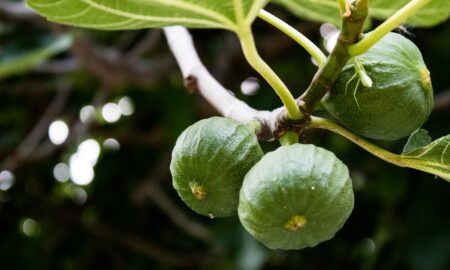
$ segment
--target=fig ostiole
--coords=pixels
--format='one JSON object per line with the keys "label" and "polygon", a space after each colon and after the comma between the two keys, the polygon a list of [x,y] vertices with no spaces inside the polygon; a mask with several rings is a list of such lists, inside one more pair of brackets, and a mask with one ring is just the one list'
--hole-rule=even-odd
{"label": "fig ostiole", "polygon": [[246,174],[254,164],[262,158],[263,153],[258,143],[255,133],[245,125],[233,120],[221,117],[213,117],[208,119],[203,119],[187,128],[179,137],[173,150],[170,168],[173,180],[173,185],[181,198],[191,209],[200,214],[210,217],[221,217],[235,215],[237,211],[240,187]]}

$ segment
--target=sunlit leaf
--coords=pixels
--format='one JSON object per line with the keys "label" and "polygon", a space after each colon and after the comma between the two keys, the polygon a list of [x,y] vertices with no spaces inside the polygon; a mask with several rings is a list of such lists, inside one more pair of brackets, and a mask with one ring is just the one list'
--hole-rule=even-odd
{"label": "sunlit leaf", "polygon": [[123,0],[117,1],[103,0],[27,0],[27,4],[33,9],[51,21],[82,27],[109,30],[152,28],[173,25],[180,25],[197,28],[218,28],[236,30],[238,24],[243,23],[250,24],[255,18],[259,10],[263,8],[269,0],[231,0],[227,1],[219,0]]}
{"label": "sunlit leaf", "polygon": [[[300,17],[321,22],[328,22],[338,26],[340,25],[340,17],[337,0],[273,0],[283,5],[289,10]],[[446,0],[433,0],[428,4],[419,12],[408,20],[408,24],[424,27],[430,27],[445,21],[450,16],[450,1]],[[370,17],[381,20],[386,19],[410,1],[411,0],[370,0],[369,3],[370,7],[369,11]]]}
{"label": "sunlit leaf", "polygon": [[55,39],[47,45],[43,47],[15,56],[8,57],[7,59],[0,60],[0,80],[10,76],[22,73],[43,62],[53,56],[70,48],[72,41],[72,36],[65,35]]}
{"label": "sunlit leaf", "polygon": [[442,137],[423,147],[419,148],[407,153],[402,154],[401,157],[404,161],[410,167],[419,169],[436,175],[450,182],[450,135],[446,135],[448,136]]}

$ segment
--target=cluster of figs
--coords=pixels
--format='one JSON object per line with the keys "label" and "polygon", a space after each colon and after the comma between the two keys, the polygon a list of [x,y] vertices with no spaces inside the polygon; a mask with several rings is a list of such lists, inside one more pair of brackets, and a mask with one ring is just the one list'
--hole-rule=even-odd
{"label": "cluster of figs", "polygon": [[[179,137],[173,150],[170,169],[172,174],[174,187],[183,201],[195,212],[212,218],[237,215],[243,227],[260,242],[272,249],[298,249],[314,246],[333,237],[350,216],[354,205],[354,194],[348,168],[331,152],[318,146],[298,143],[281,146],[274,151],[264,154],[259,144],[254,131],[247,126],[234,120],[221,117],[214,117],[201,120],[186,129]],[[322,101],[327,111],[343,125],[355,133],[368,138],[383,140],[395,140],[409,135],[426,121],[433,104],[432,88],[429,75],[419,50],[411,41],[398,34],[390,33],[359,58],[360,66],[371,80],[371,86],[361,84],[354,62],[350,62],[343,70],[334,88]]]}

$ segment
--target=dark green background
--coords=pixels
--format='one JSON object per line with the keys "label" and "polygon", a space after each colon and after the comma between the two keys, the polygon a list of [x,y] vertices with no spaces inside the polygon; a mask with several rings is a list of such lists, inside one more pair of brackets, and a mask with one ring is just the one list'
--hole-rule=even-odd
{"label": "dark green background", "polygon": [[[312,248],[296,251],[273,251],[261,246],[244,231],[236,217],[212,220],[195,214],[183,204],[172,187],[169,169],[170,152],[179,133],[197,120],[217,114],[200,96],[188,94],[184,89],[181,76],[168,50],[162,33],[157,30],[125,32],[101,32],[75,30],[75,48],[54,57],[50,62],[73,58],[77,65],[69,71],[49,72],[39,65],[26,72],[0,81],[0,159],[1,171],[12,166],[16,181],[9,191],[0,191],[0,269],[316,269],[450,269],[450,184],[429,174],[387,164],[340,137],[324,131],[308,132],[303,140],[330,149],[349,166],[354,181],[355,208],[350,218],[335,238]],[[193,31],[198,51],[208,68],[227,88],[235,90],[237,96],[259,109],[271,109],[280,106],[280,101],[264,83],[256,96],[244,96],[238,91],[240,82],[249,76],[258,76],[244,61],[236,38],[229,31],[197,30]],[[306,88],[315,71],[307,54],[297,45],[263,22],[257,21],[254,28],[260,52],[297,96]],[[79,205],[73,192],[74,184],[57,182],[52,175],[53,166],[60,162],[67,162],[80,140],[93,137],[100,142],[109,137],[117,138],[122,147],[117,151],[103,151],[95,168],[95,179],[90,185],[82,187],[89,196],[84,204]],[[47,43],[59,33],[72,32],[72,28],[58,27],[38,19],[17,17],[0,12],[0,60],[27,52]],[[410,28],[408,35],[421,50],[431,74],[435,92],[441,102],[449,93],[450,27],[448,22],[429,29]],[[52,101],[61,91],[69,91],[68,99],[56,116],[70,124],[73,136],[61,147],[52,147],[45,133],[30,156],[21,160],[14,157],[16,149],[41,117]],[[78,122],[78,111],[87,104],[116,101],[123,96],[130,96],[137,108],[133,116],[123,117],[117,124],[108,124],[98,121],[85,128]],[[155,77],[151,84],[140,83],[126,65],[125,60],[135,63],[129,53],[146,39],[149,34],[154,36],[156,45],[149,47],[141,58],[167,66],[162,68],[156,64],[148,69],[143,77]],[[434,139],[450,132],[450,109],[448,103],[434,111],[425,125]],[[100,59],[113,49],[122,58],[102,70],[89,61],[98,61],[93,56],[84,58],[76,48],[80,39],[88,39],[90,46],[96,46]],[[299,20],[280,9],[271,9],[303,32],[318,44],[322,42],[318,32],[319,24]],[[22,232],[22,220],[32,218],[38,222],[39,229],[31,238]],[[379,143],[385,147],[400,152],[405,140]],[[201,237],[185,232],[190,228],[185,219],[200,226]],[[263,147],[267,152],[278,146],[277,142],[264,142]],[[119,83],[117,74],[128,74]]]}

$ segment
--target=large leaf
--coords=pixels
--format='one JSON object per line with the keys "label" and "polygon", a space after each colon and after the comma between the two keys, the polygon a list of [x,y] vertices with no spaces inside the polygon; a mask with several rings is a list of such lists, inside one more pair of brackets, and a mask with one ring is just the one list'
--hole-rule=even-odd
{"label": "large leaf", "polygon": [[[300,17],[321,22],[329,22],[338,26],[340,25],[340,17],[337,0],[274,0],[274,2],[278,2]],[[450,0],[433,0],[428,4],[419,12],[410,18],[408,22],[410,24],[423,27],[433,26],[444,21],[449,17],[450,11]],[[386,19],[410,1],[411,0],[370,0],[369,3],[370,7],[369,12],[370,17],[382,20]]]}
{"label": "large leaf", "polygon": [[409,165],[408,167],[419,169],[427,172],[432,173],[450,182],[450,135],[437,139],[430,144],[424,147],[419,148],[407,153],[402,154],[401,157],[405,163]]}
{"label": "large leaf", "polygon": [[34,10],[52,21],[82,27],[109,30],[116,30],[150,28],[174,25],[180,25],[197,28],[222,28],[236,31],[238,24],[243,23],[250,24],[255,18],[259,10],[263,8],[269,0],[152,0],[27,0],[27,4]]}
{"label": "large leaf", "polygon": [[39,64],[43,62],[54,55],[69,49],[72,44],[72,37],[67,35],[63,35],[53,40],[48,44],[40,48],[16,55],[1,59],[0,62],[0,80],[10,76],[22,73]]}

